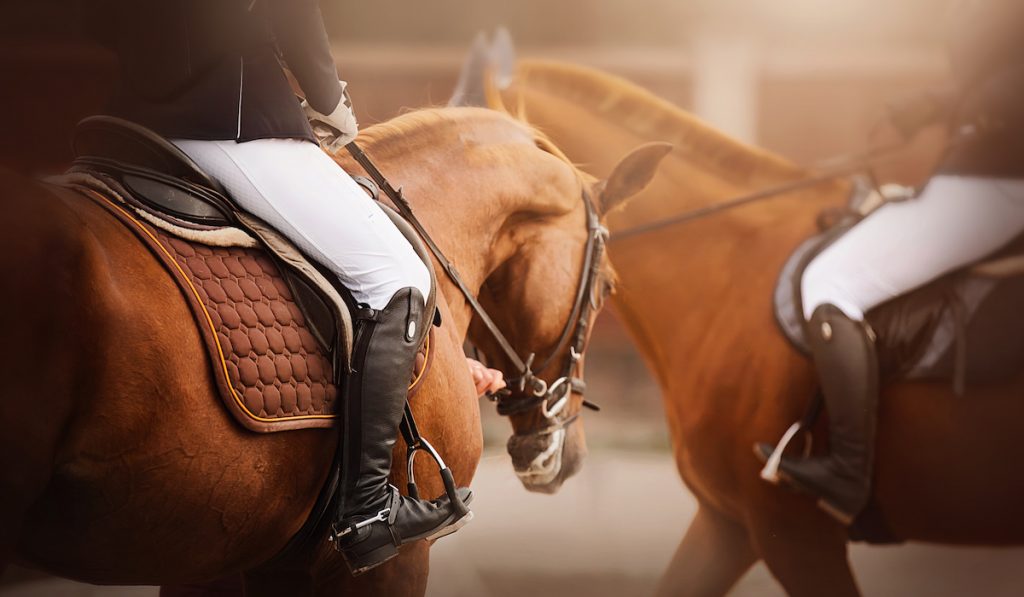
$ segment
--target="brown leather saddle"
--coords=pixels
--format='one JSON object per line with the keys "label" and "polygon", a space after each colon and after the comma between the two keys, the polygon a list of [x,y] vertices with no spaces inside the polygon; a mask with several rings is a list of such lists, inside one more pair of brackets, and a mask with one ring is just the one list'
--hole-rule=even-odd
{"label": "brown leather saddle", "polygon": [[[136,235],[175,280],[186,299],[204,339],[212,371],[226,408],[243,427],[258,432],[333,427],[341,378],[347,369],[352,343],[352,299],[328,272],[306,257],[269,226],[234,206],[222,187],[172,144],[145,128],[113,117],[98,116],[85,119],[77,128],[74,144],[77,159],[61,184],[75,187],[105,209]],[[385,204],[380,205],[384,209],[433,271],[427,252],[409,225]],[[414,393],[430,364],[429,335],[409,390]],[[435,309],[436,290],[430,293],[428,309]]]}
{"label": "brown leather saddle", "polygon": [[[1024,363],[1024,317],[1020,317],[1020,305],[1024,303],[1024,240],[1023,236],[982,262],[965,267],[871,310],[866,317],[876,334],[881,373],[884,380],[951,380],[957,393],[963,393],[967,385],[1001,382],[1017,374]],[[798,247],[782,270],[774,296],[775,320],[793,346],[805,354],[809,353],[805,336],[800,287],[804,269],[815,257],[854,225],[858,218],[848,217],[830,229],[807,240]]]}

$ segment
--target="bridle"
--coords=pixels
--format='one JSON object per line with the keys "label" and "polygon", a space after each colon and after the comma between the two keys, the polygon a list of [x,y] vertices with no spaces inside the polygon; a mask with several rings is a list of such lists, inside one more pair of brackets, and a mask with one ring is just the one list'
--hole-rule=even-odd
{"label": "bridle", "polygon": [[[536,353],[522,358],[463,281],[455,266],[443,253],[418,220],[400,188],[396,190],[355,142],[345,147],[378,187],[394,204],[397,210],[412,226],[460,292],[516,371],[516,376],[506,380],[508,387],[517,390],[502,390],[491,396],[499,414],[507,416],[538,408],[541,414],[551,425],[528,435],[545,435],[566,427],[577,419],[580,413],[562,416],[572,394],[583,394],[586,386],[579,374],[579,365],[586,347],[591,315],[600,308],[601,292],[596,286],[601,276],[601,267],[609,232],[602,224],[590,194],[585,186],[581,193],[586,212],[587,239],[584,251],[584,260],[573,308],[557,343],[551,353],[535,368]],[[560,377],[549,384],[533,372],[547,370],[567,347],[568,352]],[[600,410],[595,404],[584,400],[582,405],[593,410]]]}
{"label": "bridle", "polygon": [[[496,403],[497,412],[505,417],[539,407],[542,416],[552,423],[549,427],[532,433],[539,435],[549,434],[570,424],[579,417],[579,413],[560,418],[572,394],[584,394],[587,385],[579,375],[579,363],[586,348],[591,316],[600,308],[603,290],[596,287],[601,275],[601,266],[609,231],[602,225],[590,195],[584,187],[582,197],[586,210],[588,236],[584,250],[584,260],[572,309],[558,341],[549,356],[534,369],[535,354],[530,354],[524,363],[493,323],[481,318],[506,355],[521,372],[519,376],[509,380],[509,386],[518,389],[518,395],[507,389],[500,391],[490,398]],[[550,384],[535,375],[534,371],[543,371],[552,365],[559,354],[568,347],[568,354],[560,376]],[[596,411],[600,407],[584,399],[583,406]]]}

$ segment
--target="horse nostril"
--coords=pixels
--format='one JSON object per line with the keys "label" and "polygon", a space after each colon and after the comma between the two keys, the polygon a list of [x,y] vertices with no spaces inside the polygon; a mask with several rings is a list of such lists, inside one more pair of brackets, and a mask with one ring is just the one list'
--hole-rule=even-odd
{"label": "horse nostril", "polygon": [[550,438],[547,436],[529,435],[513,435],[509,440],[507,446],[507,450],[512,459],[515,470],[520,471],[524,471],[530,469],[536,461],[539,455],[546,452],[549,447]]}

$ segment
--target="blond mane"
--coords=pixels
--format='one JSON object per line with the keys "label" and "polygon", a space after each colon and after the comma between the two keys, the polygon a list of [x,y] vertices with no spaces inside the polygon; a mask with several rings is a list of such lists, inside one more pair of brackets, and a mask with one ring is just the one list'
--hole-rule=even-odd
{"label": "blond mane", "polygon": [[[607,117],[640,137],[670,142],[690,160],[725,176],[734,178],[749,177],[756,174],[788,179],[807,176],[806,170],[770,152],[738,141],[704,123],[692,114],[624,79],[586,67],[552,61],[523,60],[517,68],[517,79],[525,86],[557,94],[562,99],[573,102],[579,107]],[[527,117],[519,111],[519,118]]]}

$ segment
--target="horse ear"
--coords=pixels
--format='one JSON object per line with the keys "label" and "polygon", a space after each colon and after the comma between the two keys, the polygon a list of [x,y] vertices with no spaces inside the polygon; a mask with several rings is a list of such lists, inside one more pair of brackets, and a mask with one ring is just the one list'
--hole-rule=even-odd
{"label": "horse ear", "polygon": [[465,59],[454,91],[448,103],[449,106],[467,106],[488,107],[487,95],[488,77],[492,77],[492,81],[496,89],[503,90],[510,85],[515,73],[516,54],[511,35],[505,27],[499,27],[490,42],[486,33],[481,31],[477,34]]}
{"label": "horse ear", "polygon": [[490,56],[494,79],[497,88],[501,90],[507,89],[512,82],[515,74],[515,65],[517,58],[514,42],[508,29],[502,26],[496,30],[490,49]]}
{"label": "horse ear", "polygon": [[662,142],[653,142],[639,146],[623,158],[614,168],[610,176],[596,186],[597,201],[602,214],[607,214],[623,205],[630,198],[644,189],[652,180],[661,162],[673,149],[673,145]]}
{"label": "horse ear", "polygon": [[454,91],[448,103],[449,106],[472,106],[485,107],[487,104],[485,88],[485,77],[491,66],[491,52],[486,34],[481,30],[476,36],[465,59]]}

